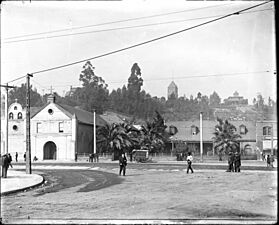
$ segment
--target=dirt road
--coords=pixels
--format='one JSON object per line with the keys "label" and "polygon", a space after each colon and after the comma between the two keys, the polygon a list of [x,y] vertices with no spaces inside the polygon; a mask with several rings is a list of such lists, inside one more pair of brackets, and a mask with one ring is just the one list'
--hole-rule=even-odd
{"label": "dirt road", "polygon": [[202,219],[209,218],[246,218],[277,219],[277,172],[253,171],[244,171],[240,173],[228,173],[218,170],[196,170],[194,174],[187,174],[183,171],[174,170],[170,171],[156,170],[147,170],[129,169],[126,177],[117,178],[118,169],[103,170],[112,173],[111,177],[115,182],[100,189],[92,187],[94,180],[99,179],[95,176],[80,179],[85,179],[83,184],[65,186],[64,188],[59,188],[54,192],[50,191],[42,194],[42,189],[37,189],[29,192],[21,193],[11,196],[3,197],[1,202],[2,210],[2,217],[4,222],[29,218],[34,219],[135,219],[177,219],[198,218]]}

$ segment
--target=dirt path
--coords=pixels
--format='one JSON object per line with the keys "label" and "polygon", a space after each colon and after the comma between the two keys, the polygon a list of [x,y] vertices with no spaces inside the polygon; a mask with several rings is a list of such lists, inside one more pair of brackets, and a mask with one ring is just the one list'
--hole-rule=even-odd
{"label": "dirt path", "polygon": [[[252,218],[277,219],[277,172],[250,172],[246,171],[239,173],[227,173],[223,171],[212,171],[196,170],[194,174],[187,174],[183,171],[163,171],[141,170],[128,170],[128,176],[124,177],[122,181],[117,184],[100,189],[89,191],[82,191],[88,183],[63,189],[58,192],[49,193],[38,196],[36,191],[21,193],[14,196],[8,196],[3,198],[1,203],[3,219],[10,221],[13,219],[17,220],[29,217],[32,219],[88,219],[177,219],[198,218],[202,219],[209,218]],[[106,170],[117,175],[118,170]]]}

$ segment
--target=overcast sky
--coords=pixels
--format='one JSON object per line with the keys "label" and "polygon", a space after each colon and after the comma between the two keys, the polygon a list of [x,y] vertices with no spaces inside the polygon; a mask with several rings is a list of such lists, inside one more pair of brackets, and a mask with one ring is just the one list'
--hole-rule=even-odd
{"label": "overcast sky", "polygon": [[[167,0],[137,1],[107,1],[33,1],[1,2],[1,80],[2,84],[29,73],[89,58],[120,49],[181,30],[254,5],[260,4],[262,1],[173,1]],[[209,95],[216,91],[222,99],[229,97],[237,90],[241,96],[248,98],[249,102],[260,92],[266,100],[269,96],[276,99],[275,57],[274,4],[273,2],[250,10],[247,13],[233,16],[163,39],[125,51],[96,59],[91,61],[95,68],[96,74],[104,79],[108,85],[110,91],[126,84],[129,76],[132,65],[136,62],[140,66],[144,82],[143,89],[153,96],[167,96],[167,87],[172,80],[178,85],[179,96],[196,96],[198,92]],[[76,86],[80,85],[79,75],[84,63],[43,73],[35,74],[30,83],[37,88],[40,93],[47,93],[51,85],[60,95],[69,90],[70,85]],[[50,38],[50,36],[80,33],[89,31],[91,33]],[[49,32],[44,34],[15,38],[11,37],[40,33]],[[9,84],[19,85],[26,80],[22,79]],[[67,28],[68,31],[50,32]],[[82,26],[87,28],[74,29]],[[102,23],[109,23],[105,25],[97,25]],[[121,20],[126,22],[116,22]]]}

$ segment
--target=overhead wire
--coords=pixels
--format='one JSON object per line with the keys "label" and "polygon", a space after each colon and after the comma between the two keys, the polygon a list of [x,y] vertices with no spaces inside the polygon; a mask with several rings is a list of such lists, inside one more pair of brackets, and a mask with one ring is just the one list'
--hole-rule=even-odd
{"label": "overhead wire", "polygon": [[166,13],[152,15],[126,19],[114,21],[107,22],[103,23],[88,25],[84,26],[80,26],[71,28],[59,29],[51,31],[37,33],[22,35],[14,36],[5,38],[4,40],[13,39],[17,38],[33,36],[45,34],[54,33],[65,31],[69,31],[86,28],[113,24],[131,21],[133,21],[151,18],[159,17],[169,15],[182,13],[187,12],[196,11],[209,8],[213,8],[223,6],[230,5],[233,3],[228,3],[226,4],[218,5],[203,7],[191,9],[189,9],[178,11]]}
{"label": "overhead wire", "polygon": [[[88,31],[73,33],[64,34],[49,36],[43,37],[39,37],[24,39],[8,41],[4,41],[3,44],[17,43],[22,42],[38,40],[43,40],[55,38],[63,37],[80,35],[96,33],[106,32],[118,30],[124,30],[136,28],[146,27],[153,26],[157,26],[167,24],[179,23],[184,22],[197,20],[213,18],[217,17],[224,16],[224,14],[222,15],[209,16],[193,18],[189,19],[177,20],[162,22],[158,23],[154,23],[138,25],[121,27],[111,28],[99,30]],[[244,12],[240,14],[245,14],[258,12],[263,11],[272,10],[272,8],[269,9],[255,10],[256,11]]]}
{"label": "overhead wire", "polygon": [[143,42],[136,44],[130,46],[106,53],[93,57],[78,61],[71,63],[66,64],[50,68],[38,71],[33,72],[30,74],[36,74],[50,71],[66,67],[77,64],[95,59],[114,54],[120,52],[130,49],[140,46],[156,41],[175,35],[185,32],[198,27],[203,26],[207,24],[212,23],[217,21],[234,15],[238,15],[243,12],[260,6],[266,4],[270,2],[271,1],[267,1],[262,3],[237,11],[218,18],[201,23],[197,25],[192,26],[188,28],[187,28],[174,32]]}
{"label": "overhead wire", "polygon": [[[140,46],[156,41],[175,35],[179,34],[198,27],[203,26],[207,24],[212,23],[225,18],[235,15],[239,15],[246,11],[260,6],[268,3],[272,1],[267,1],[262,3],[234,12],[218,18],[201,23],[197,25],[174,32],[143,42],[136,44],[130,46],[106,53],[93,57],[81,60],[66,64],[37,71],[31,73],[32,75],[37,74],[59,69],[77,64],[95,59],[114,54],[120,52],[130,49]],[[19,78],[18,78],[14,80],[21,79]]]}

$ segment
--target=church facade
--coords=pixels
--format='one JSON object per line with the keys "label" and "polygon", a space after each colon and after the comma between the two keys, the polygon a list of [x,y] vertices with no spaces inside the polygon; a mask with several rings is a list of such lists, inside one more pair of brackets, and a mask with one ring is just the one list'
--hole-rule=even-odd
{"label": "church facade", "polygon": [[[48,99],[48,103],[31,114],[31,158],[35,156],[40,160],[75,160],[75,154],[88,154],[93,152],[93,113],[85,111],[81,109],[56,103],[54,95],[50,95]],[[26,145],[25,141],[26,137],[26,128],[25,111],[19,103],[14,103],[9,107],[8,114],[8,130],[9,134],[8,147],[8,152],[14,157],[15,153],[18,152],[19,160],[23,160],[23,156],[26,150]],[[96,126],[101,126],[107,123],[102,118],[96,115]],[[5,150],[5,139],[4,135],[1,135],[1,153],[3,154]],[[2,119],[1,130],[3,130],[2,125],[4,121]]]}

